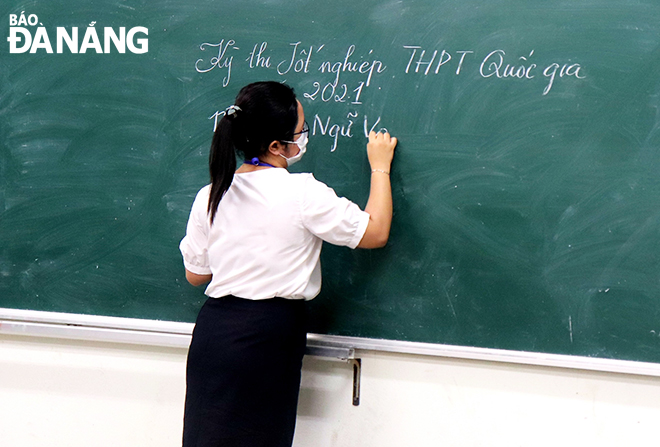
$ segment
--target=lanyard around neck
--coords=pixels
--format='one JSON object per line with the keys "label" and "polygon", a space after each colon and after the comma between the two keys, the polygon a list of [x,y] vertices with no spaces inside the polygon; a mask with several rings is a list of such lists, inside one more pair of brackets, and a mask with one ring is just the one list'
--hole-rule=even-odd
{"label": "lanyard around neck", "polygon": [[258,159],[258,157],[255,157],[251,159],[245,159],[244,162],[255,166],[264,166],[276,168],[277,167],[270,164],[269,164]]}

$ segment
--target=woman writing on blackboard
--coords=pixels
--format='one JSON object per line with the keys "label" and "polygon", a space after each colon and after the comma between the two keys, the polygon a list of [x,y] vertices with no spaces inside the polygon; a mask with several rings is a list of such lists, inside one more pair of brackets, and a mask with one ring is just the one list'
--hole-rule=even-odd
{"label": "woman writing on blackboard", "polygon": [[[333,190],[309,174],[291,174],[286,170],[305,153],[309,130],[304,118],[303,108],[290,87],[276,82],[259,82],[244,87],[218,124],[211,146],[210,161],[211,184],[200,190],[193,204],[185,236],[180,245],[188,281],[194,285],[208,284],[205,292],[209,297],[198,316],[188,357],[183,447],[203,446],[290,447],[293,439],[302,362],[306,342],[305,301],[314,298],[320,291],[321,281],[319,257],[322,241],[354,248],[381,248],[388,239],[392,215],[392,204],[389,171],[397,140],[386,133],[370,133],[367,149],[371,169],[371,189],[365,212],[347,199],[337,197]],[[236,154],[243,156],[244,163],[236,170]]]}

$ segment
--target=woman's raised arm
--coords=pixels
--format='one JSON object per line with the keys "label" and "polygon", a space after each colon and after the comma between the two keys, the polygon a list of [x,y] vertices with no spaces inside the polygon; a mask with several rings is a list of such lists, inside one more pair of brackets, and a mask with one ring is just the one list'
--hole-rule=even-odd
{"label": "woman's raised arm", "polygon": [[395,148],[397,144],[397,139],[386,132],[382,133],[376,133],[372,131],[369,135],[369,141],[367,145],[367,152],[371,170],[371,181],[369,198],[365,210],[370,216],[367,228],[358,248],[379,248],[385,246],[389,237],[392,218],[392,199],[390,177],[390,170]]}

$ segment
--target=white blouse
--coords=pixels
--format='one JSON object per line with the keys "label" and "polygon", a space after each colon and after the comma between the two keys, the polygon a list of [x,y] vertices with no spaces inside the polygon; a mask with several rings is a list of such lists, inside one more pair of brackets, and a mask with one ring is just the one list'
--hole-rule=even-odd
{"label": "white blouse", "polygon": [[186,270],[199,275],[213,274],[212,279],[205,292],[210,297],[234,296],[251,299],[263,299],[275,297],[310,300],[320,292],[321,284],[320,251],[323,241],[352,248],[359,244],[367,228],[369,215],[349,200],[338,197],[332,189],[315,179],[312,174],[291,174],[286,169],[272,168],[245,173],[235,174],[232,184],[220,202],[213,225],[207,212],[210,184],[200,190],[193,204],[187,227],[187,232],[180,245]]}

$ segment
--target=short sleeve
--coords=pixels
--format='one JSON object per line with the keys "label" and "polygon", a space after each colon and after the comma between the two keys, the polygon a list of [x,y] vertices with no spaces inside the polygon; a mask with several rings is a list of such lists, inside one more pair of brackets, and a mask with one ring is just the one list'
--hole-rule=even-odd
{"label": "short sleeve", "polygon": [[334,190],[310,175],[305,181],[305,185],[301,207],[303,225],[313,234],[325,241],[333,244],[352,248],[356,248],[364,235],[369,221],[369,214],[361,210],[356,204],[345,198],[338,197]]}
{"label": "short sleeve", "polygon": [[208,257],[208,233],[209,227],[207,213],[207,208],[209,193],[209,187],[201,189],[197,195],[193,204],[187,226],[186,235],[182,240],[179,247],[182,254],[185,268],[192,273],[200,275],[212,274],[210,267]]}

